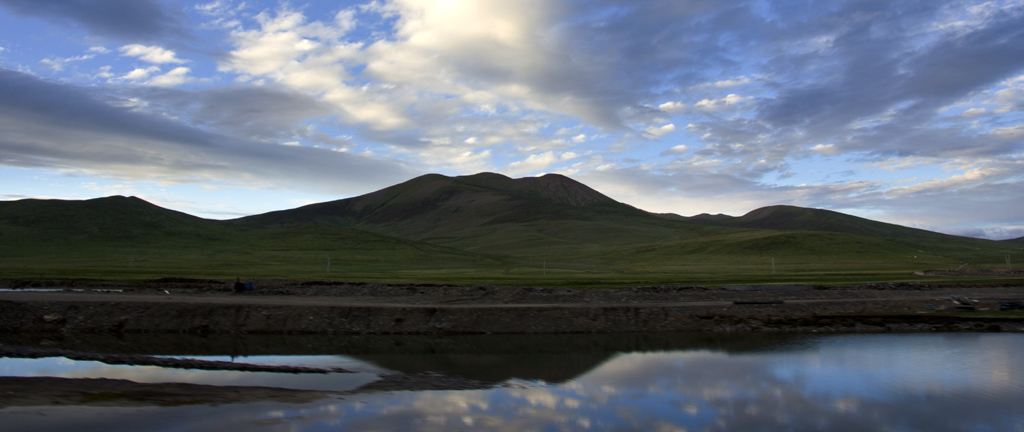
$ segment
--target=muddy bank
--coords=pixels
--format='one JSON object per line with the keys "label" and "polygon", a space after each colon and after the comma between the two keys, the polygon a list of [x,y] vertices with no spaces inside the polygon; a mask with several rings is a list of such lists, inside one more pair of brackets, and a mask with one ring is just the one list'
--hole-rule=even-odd
{"label": "muddy bank", "polygon": [[[1000,301],[1020,301],[1024,296],[1024,287],[937,286],[909,283],[843,287],[814,287],[780,290],[749,288],[737,290],[687,286],[636,287],[621,289],[572,289],[424,284],[371,284],[330,281],[255,281],[256,291],[232,295],[225,281],[174,280],[134,285],[100,285],[76,284],[73,291],[47,292],[0,292],[0,332],[100,333],[295,334],[497,334],[681,331],[722,332],[770,331],[781,332],[811,332],[1024,331],[1024,322],[1019,312],[997,313]],[[953,296],[971,296],[973,312],[962,311],[948,300]]]}
{"label": "muddy bank", "polygon": [[95,361],[113,365],[152,366],[200,370],[224,370],[250,372],[261,372],[307,374],[349,373],[351,372],[340,368],[323,369],[311,367],[280,365],[261,365],[237,362],[202,360],[183,358],[172,358],[135,354],[104,354],[64,349],[0,345],[0,357],[27,358],[64,357],[72,360],[87,361]]}
{"label": "muddy bank", "polygon": [[218,386],[181,383],[138,383],[126,380],[110,379],[79,379],[48,377],[0,377],[0,408],[20,406],[58,406],[63,405],[128,407],[151,406],[165,406],[237,403],[268,401],[291,403],[305,403],[331,396],[330,392],[324,392],[266,387]]}

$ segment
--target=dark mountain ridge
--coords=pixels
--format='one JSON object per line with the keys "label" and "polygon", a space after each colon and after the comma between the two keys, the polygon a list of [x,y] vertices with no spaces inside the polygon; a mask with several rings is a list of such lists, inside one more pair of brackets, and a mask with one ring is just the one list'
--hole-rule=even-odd
{"label": "dark mountain ridge", "polygon": [[700,215],[693,217],[649,213],[616,201],[576,181],[560,175],[515,179],[492,173],[458,177],[426,175],[361,196],[230,220],[207,220],[156,206],[135,197],[118,196],[82,201],[38,200],[0,201],[0,272],[32,274],[128,274],[142,268],[156,276],[190,274],[222,277],[253,274],[275,277],[306,275],[358,278],[488,281],[514,284],[557,271],[558,276],[605,282],[628,279],[640,283],[680,283],[679,277],[736,280],[752,275],[763,277],[766,263],[778,262],[791,271],[835,274],[840,280],[863,271],[893,271],[903,275],[924,268],[953,268],[965,262],[1002,265],[1005,255],[1019,253],[1018,244],[952,236],[882,223],[830,211],[786,206],[766,206],[741,217]]}
{"label": "dark mountain ridge", "polygon": [[0,237],[8,241],[20,240],[45,241],[59,240],[68,241],[112,242],[133,241],[152,238],[156,235],[174,237],[181,239],[206,238],[217,235],[222,224],[218,221],[204,219],[158,206],[136,197],[111,196],[81,201],[29,199],[16,201],[0,202]]}
{"label": "dark mountain ridge", "polygon": [[[117,196],[82,201],[32,200],[0,202],[0,238],[54,238],[68,236],[84,240],[131,240],[152,237],[156,233],[164,237],[217,239],[247,230],[325,226],[362,230],[389,237],[431,241],[446,238],[441,244],[462,248],[470,237],[482,249],[502,229],[509,238],[526,235],[573,242],[650,243],[713,234],[699,227],[788,231],[818,231],[923,243],[964,242],[991,242],[987,240],[958,237],[871,220],[832,211],[781,205],[759,208],[740,217],[704,214],[691,217],[649,213],[616,201],[581,183],[558,174],[516,179],[493,173],[454,177],[430,174],[360,196],[224,221],[207,220],[156,206],[138,198]],[[537,248],[550,243],[538,240]]]}
{"label": "dark mountain ridge", "polygon": [[647,215],[643,211],[618,202],[580,183],[561,175],[549,174],[541,177],[513,179],[496,173],[483,173],[469,176],[451,177],[435,174],[424,175],[400,184],[357,197],[316,204],[237,219],[229,222],[245,226],[288,226],[308,224],[321,224],[368,228],[393,234],[422,236],[438,232],[496,223],[521,222],[542,219],[571,219],[611,213],[616,214]]}
{"label": "dark mountain ridge", "polygon": [[688,219],[693,222],[708,225],[727,227],[762,229],[788,231],[813,231],[842,233],[873,237],[909,240],[921,242],[939,242],[957,237],[950,235],[862,218],[829,210],[808,208],[785,205],[774,205],[753,210],[742,216],[736,217],[721,214],[717,215],[701,214]]}

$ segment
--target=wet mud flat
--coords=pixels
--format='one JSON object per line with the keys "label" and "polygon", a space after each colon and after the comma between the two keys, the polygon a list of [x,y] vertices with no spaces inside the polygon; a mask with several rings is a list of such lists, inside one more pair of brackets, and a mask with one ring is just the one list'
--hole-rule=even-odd
{"label": "wet mud flat", "polygon": [[[1024,286],[978,286],[955,284],[892,283],[834,287],[789,285],[712,288],[699,286],[653,286],[612,289],[568,289],[480,285],[400,284],[307,280],[254,280],[255,290],[235,293],[231,281],[168,278],[132,285],[0,281],[0,332],[258,334],[510,334],[681,331],[720,332],[863,332],[994,331],[1024,332],[1024,318],[1019,311],[999,312],[1001,303],[1024,300]],[[970,298],[970,306],[953,304],[950,298]]]}

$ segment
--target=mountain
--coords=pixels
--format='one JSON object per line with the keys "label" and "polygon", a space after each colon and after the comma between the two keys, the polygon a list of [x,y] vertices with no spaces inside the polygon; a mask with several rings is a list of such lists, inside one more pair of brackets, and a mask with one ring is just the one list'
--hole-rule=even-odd
{"label": "mountain", "polygon": [[1020,253],[1016,243],[957,237],[868,220],[832,211],[785,206],[764,207],[740,217],[721,215],[682,216],[650,213],[616,201],[561,174],[516,180],[496,173],[456,177],[428,174],[366,195],[225,221],[207,220],[156,206],[137,198],[119,196],[82,201],[30,200],[0,202],[0,278],[12,278],[9,273],[33,275],[115,271],[134,275],[140,267],[157,275],[199,275],[222,278],[254,273],[267,277],[300,277],[338,272],[356,278],[523,283],[521,279],[553,274],[574,280],[629,280],[644,283],[679,283],[682,274],[709,280],[737,280],[747,273],[763,277],[766,266],[777,261],[779,268],[821,274],[876,274],[881,271],[909,274],[909,270],[956,267],[962,262],[1003,264],[1006,254]]}
{"label": "mountain", "polygon": [[[614,245],[624,242],[663,240],[666,222],[646,212],[616,201],[580,183],[561,175],[551,174],[540,177],[513,179],[493,172],[468,176],[450,177],[434,174],[425,175],[394,186],[361,196],[237,219],[231,223],[246,227],[293,226],[315,224],[356,228],[383,235],[424,241],[478,253],[491,254],[499,251],[532,254],[588,244]],[[658,227],[652,232],[651,223]]]}
{"label": "mountain", "polygon": [[372,269],[396,260],[410,263],[410,268],[421,267],[471,266],[489,262],[489,258],[442,246],[387,236],[352,228],[311,224],[263,227],[243,226],[228,221],[208,220],[160,207],[135,197],[112,196],[82,201],[68,200],[40,200],[0,201],[0,260],[5,266],[1,270],[47,265],[54,274],[90,272],[97,268],[147,267],[164,269],[172,274],[191,274],[200,270],[212,274],[228,271],[228,276],[238,274],[235,269],[242,269],[244,273],[263,272],[279,276],[303,268],[327,269],[326,263],[333,257],[333,269]]}
{"label": "mountain", "polygon": [[225,237],[219,222],[200,218],[160,207],[135,197],[112,196],[82,201],[29,199],[17,201],[0,201],[0,236],[7,245],[14,241],[45,242],[94,242],[107,243],[151,241],[156,237],[186,241],[219,239]]}
{"label": "mountain", "polygon": [[420,232],[445,229],[453,224],[463,227],[505,221],[522,222],[541,218],[558,217],[580,217],[592,209],[616,212],[639,214],[644,212],[615,201],[584,185],[561,175],[549,174],[542,177],[514,179],[495,173],[482,173],[469,176],[451,177],[435,174],[424,175],[400,184],[358,197],[309,205],[294,209],[241,218],[235,223],[252,226],[287,226],[313,223],[344,226],[389,226],[404,232]]}
{"label": "mountain", "polygon": [[703,214],[690,217],[690,221],[701,224],[726,227],[792,231],[812,231],[842,233],[870,237],[907,240],[927,243],[944,242],[956,239],[963,240],[968,239],[960,237],[871,220],[828,210],[782,205],[776,205],[757,209],[739,217]]}

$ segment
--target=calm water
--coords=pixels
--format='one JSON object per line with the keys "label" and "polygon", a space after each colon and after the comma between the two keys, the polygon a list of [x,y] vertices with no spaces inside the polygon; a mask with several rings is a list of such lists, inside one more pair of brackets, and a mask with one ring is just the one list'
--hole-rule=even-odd
{"label": "calm water", "polygon": [[[88,407],[11,407],[0,409],[2,430],[249,430],[292,431],[373,430],[476,430],[835,431],[1024,431],[1024,334],[943,334],[808,336],[658,335],[422,338],[305,339],[232,341],[205,340],[175,342],[178,351],[200,353],[195,357],[254,362],[346,367],[360,374],[305,377],[258,373],[177,371],[154,368],[114,366],[60,359],[0,359],[0,373],[9,376],[117,377],[143,382],[190,382],[223,385],[260,385],[343,390],[357,388],[384,371],[431,372],[495,383],[496,389],[465,391],[409,391],[347,395],[304,404],[262,403],[197,406],[124,408]],[[140,341],[103,341],[108,350],[119,344],[146,345]],[[292,346],[282,353],[306,352],[302,355],[270,355],[267,350],[282,350],[282,344]],[[146,347],[158,355],[169,349],[166,343]]]}

